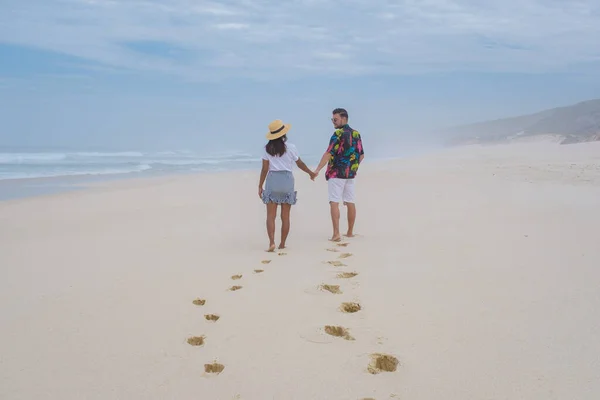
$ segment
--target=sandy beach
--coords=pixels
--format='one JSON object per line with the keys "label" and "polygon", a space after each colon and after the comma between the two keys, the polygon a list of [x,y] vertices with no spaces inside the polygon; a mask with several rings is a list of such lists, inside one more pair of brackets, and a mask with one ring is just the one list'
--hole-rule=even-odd
{"label": "sandy beach", "polygon": [[[600,142],[563,146],[552,143],[523,143],[501,146],[456,148],[417,158],[375,163],[367,157],[357,180],[357,235],[338,246],[327,240],[331,232],[324,176],[313,182],[297,171],[298,204],[292,209],[292,225],[287,250],[266,254],[265,208],[256,194],[259,172],[232,172],[109,182],[75,192],[0,202],[0,399],[340,399],[415,399],[498,400],[599,399],[600,387]],[[371,364],[374,355],[390,356],[399,362],[378,364]],[[346,328],[338,337],[326,333],[325,326]],[[357,312],[342,312],[344,302],[361,305]],[[194,337],[203,344],[196,346],[187,342]]]}

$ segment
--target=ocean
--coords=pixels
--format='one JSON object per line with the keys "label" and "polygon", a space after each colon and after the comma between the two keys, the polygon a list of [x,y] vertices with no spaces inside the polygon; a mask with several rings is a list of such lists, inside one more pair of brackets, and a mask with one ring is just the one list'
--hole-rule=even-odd
{"label": "ocean", "polygon": [[124,175],[133,175],[137,176],[155,174],[213,171],[221,171],[235,169],[257,168],[260,164],[260,157],[255,155],[241,152],[202,155],[189,151],[170,151],[154,152],[132,151],[110,152],[68,151],[7,151],[0,149],[0,180],[73,176]]}
{"label": "ocean", "polygon": [[[258,175],[261,167],[261,155],[238,151],[204,154],[188,150],[168,151],[83,151],[47,149],[7,148],[0,147],[0,200],[6,200],[74,190],[84,187],[86,183],[104,180],[120,179],[190,173],[230,171],[231,170],[256,170]],[[310,165],[318,161],[318,157],[303,158]]]}

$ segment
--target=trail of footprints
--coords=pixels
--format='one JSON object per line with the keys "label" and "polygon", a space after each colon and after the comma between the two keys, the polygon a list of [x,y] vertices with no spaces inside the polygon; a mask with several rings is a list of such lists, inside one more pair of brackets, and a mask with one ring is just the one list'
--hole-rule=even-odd
{"label": "trail of footprints", "polygon": [[[366,368],[366,372],[373,374],[378,374],[384,372],[395,372],[399,364],[398,359],[392,355],[379,353],[374,353],[370,355],[371,360]],[[335,326],[327,325],[323,327],[323,332],[328,335],[350,341],[356,340],[350,333],[348,328],[341,326]],[[359,313],[362,309],[360,303],[356,302],[342,302],[339,307],[339,312],[350,314]],[[349,259],[354,254],[347,252],[343,252],[334,260],[324,262],[334,267],[348,267],[341,259]],[[326,284],[322,284],[318,287],[323,291],[333,294],[342,294],[343,292],[339,285]],[[341,271],[335,276],[339,279],[348,280],[356,277],[360,273],[353,271]],[[338,243],[337,247],[345,248],[349,245],[349,241],[342,243]],[[336,248],[328,248],[327,251],[335,253],[340,251]]]}
{"label": "trail of footprints", "polygon": [[[366,368],[366,372],[373,374],[378,374],[384,372],[395,372],[399,364],[398,359],[392,355],[379,353],[374,353],[370,355],[371,360]],[[322,330],[327,335],[349,341],[355,341],[348,328],[340,326],[325,325]],[[356,302],[342,302],[339,307],[339,312],[350,314],[359,313],[362,309],[360,303]],[[204,364],[205,373],[218,375],[224,371],[225,366],[215,361],[209,364]],[[339,260],[351,258],[354,254],[347,252],[342,252],[336,259],[324,262],[334,267],[347,267],[348,265]],[[329,284],[320,284],[319,289],[334,295],[344,294],[340,285]],[[206,338],[203,334],[202,336],[194,336],[187,339],[188,344],[192,346],[204,346]],[[354,278],[360,274],[354,271],[342,271],[336,274],[337,279],[348,280]],[[221,317],[217,314],[205,314],[204,316],[207,322],[212,323],[216,323]],[[331,248],[325,249],[329,252],[336,253],[341,253],[338,248],[346,248],[350,242],[337,243],[337,248]],[[205,299],[196,298],[191,302],[197,306],[203,306],[207,303]],[[236,291],[244,288],[240,285],[235,285],[226,290],[232,291]],[[242,274],[230,276],[232,280],[237,281],[243,278]],[[254,274],[260,274],[264,272],[264,269],[254,269]],[[261,264],[266,265],[271,263],[272,260],[261,260]],[[288,253],[278,252],[277,256],[284,256]]]}
{"label": "trail of footprints", "polygon": [[[225,366],[215,361],[209,364],[204,364],[205,373],[218,375],[224,371]],[[192,336],[187,339],[187,343],[192,346],[196,346],[201,347],[205,345],[206,335],[200,336]],[[220,315],[216,314],[205,314],[204,317],[207,322],[215,323],[220,319]],[[206,303],[206,299],[197,298],[192,301],[192,303],[197,306],[204,306]],[[231,291],[238,291],[244,287],[240,285],[233,285],[226,290]],[[237,281],[243,278],[243,274],[238,274],[231,276],[231,280]],[[260,274],[264,272],[264,269],[254,269],[254,274]],[[270,264],[272,260],[261,260],[261,264],[265,265]],[[287,254],[280,252],[278,255],[282,256]]]}

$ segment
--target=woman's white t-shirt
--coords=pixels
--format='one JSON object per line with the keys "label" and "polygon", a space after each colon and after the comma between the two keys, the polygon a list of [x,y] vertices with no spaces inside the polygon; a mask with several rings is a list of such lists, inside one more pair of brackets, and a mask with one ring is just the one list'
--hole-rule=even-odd
{"label": "woman's white t-shirt", "polygon": [[265,149],[262,159],[269,161],[269,171],[292,171],[295,163],[299,158],[298,151],[294,145],[290,143],[286,143],[286,152],[281,156],[277,155],[273,156],[267,153]]}

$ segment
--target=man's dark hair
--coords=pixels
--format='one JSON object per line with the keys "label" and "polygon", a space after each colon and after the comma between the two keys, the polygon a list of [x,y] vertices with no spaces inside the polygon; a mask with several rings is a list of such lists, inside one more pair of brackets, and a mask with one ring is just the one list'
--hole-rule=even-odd
{"label": "man's dark hair", "polygon": [[272,156],[279,155],[279,156],[283,156],[284,155],[286,151],[286,147],[285,143],[287,139],[287,135],[285,135],[281,137],[273,140],[270,140],[266,145],[266,152]]}
{"label": "man's dark hair", "polygon": [[337,108],[333,110],[332,114],[339,114],[341,117],[348,118],[348,112],[343,108]]}

